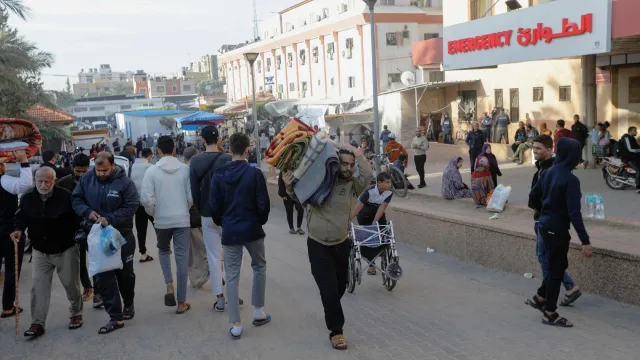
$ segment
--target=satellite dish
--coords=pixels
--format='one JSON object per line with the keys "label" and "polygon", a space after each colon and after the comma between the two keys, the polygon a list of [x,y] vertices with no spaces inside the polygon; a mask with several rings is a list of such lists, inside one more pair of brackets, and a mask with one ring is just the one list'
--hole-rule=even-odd
{"label": "satellite dish", "polygon": [[409,71],[406,71],[401,74],[401,82],[406,86],[415,85],[415,77],[414,73]]}

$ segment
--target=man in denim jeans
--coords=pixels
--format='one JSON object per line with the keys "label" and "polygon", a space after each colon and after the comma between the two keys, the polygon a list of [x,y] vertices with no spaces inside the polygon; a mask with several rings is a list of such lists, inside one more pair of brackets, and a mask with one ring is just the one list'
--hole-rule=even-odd
{"label": "man in denim jeans", "polygon": [[[552,155],[553,145],[553,139],[547,135],[539,135],[533,139],[532,151],[536,162],[537,172],[533,175],[532,188],[533,188],[543,173],[553,165],[555,159]],[[568,306],[577,300],[582,294],[580,290],[575,284],[570,275],[565,270],[562,282],[566,290],[565,297],[559,306]],[[541,234],[538,233],[537,226],[534,226],[537,240],[536,245],[536,253],[542,270],[543,278],[547,277],[549,269],[549,261]],[[540,209],[534,208],[534,219],[537,225],[540,214]],[[530,207],[534,206],[531,201],[529,204]]]}

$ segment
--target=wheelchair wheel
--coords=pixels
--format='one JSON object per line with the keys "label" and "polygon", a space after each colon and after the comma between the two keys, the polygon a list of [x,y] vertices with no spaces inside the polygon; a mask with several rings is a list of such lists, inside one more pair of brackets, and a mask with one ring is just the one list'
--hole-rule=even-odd
{"label": "wheelchair wheel", "polygon": [[[397,264],[397,259],[394,259],[391,250],[388,246],[384,253],[381,257],[381,267],[384,271],[382,274],[383,281],[383,285],[388,291],[392,291],[395,287],[398,282],[387,275],[389,271],[389,265],[393,263]],[[393,265],[391,269],[393,271]]]}
{"label": "wheelchair wheel", "polygon": [[352,250],[349,257],[348,270],[348,277],[347,292],[352,293],[354,292],[356,284],[357,278],[357,273],[355,261],[354,250]]}
{"label": "wheelchair wheel", "polygon": [[362,269],[361,260],[357,259],[354,264],[355,264],[355,271],[357,283],[359,285],[361,285],[362,279]]}

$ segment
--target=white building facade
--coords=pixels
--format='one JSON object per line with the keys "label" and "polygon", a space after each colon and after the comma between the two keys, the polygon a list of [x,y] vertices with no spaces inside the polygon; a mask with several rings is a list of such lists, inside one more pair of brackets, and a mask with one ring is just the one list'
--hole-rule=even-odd
{"label": "white building facade", "polygon": [[125,111],[133,111],[154,108],[161,108],[163,105],[163,99],[125,99],[121,100],[93,101],[78,102],[72,107],[66,109],[66,111],[72,114],[80,120],[90,118],[96,118],[105,117],[108,115]]}
{"label": "white building facade", "polygon": [[250,70],[243,53],[258,52],[259,57],[255,64],[256,91],[270,90],[277,99],[352,99],[357,100],[372,96],[375,87],[381,92],[387,90],[400,83],[400,75],[406,71],[415,72],[411,56],[412,43],[423,39],[442,36],[442,0],[380,0],[375,7],[375,35],[378,81],[376,86],[372,83],[371,62],[371,24],[368,7],[361,0],[306,0],[294,5],[262,23],[261,40],[219,55],[220,66],[226,79],[226,93],[228,103],[252,95]]}

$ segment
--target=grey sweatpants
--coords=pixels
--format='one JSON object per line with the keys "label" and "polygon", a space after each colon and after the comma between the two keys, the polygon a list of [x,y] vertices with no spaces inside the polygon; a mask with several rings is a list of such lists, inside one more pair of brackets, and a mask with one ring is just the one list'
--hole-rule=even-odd
{"label": "grey sweatpants", "polygon": [[53,273],[55,269],[61,282],[66,292],[70,305],[70,312],[71,316],[82,315],[83,306],[82,295],[80,288],[80,255],[78,246],[74,245],[62,253],[49,255],[40,252],[34,249],[32,261],[32,278],[33,282],[31,292],[31,307],[32,323],[42,325],[44,328],[50,305]]}
{"label": "grey sweatpants", "polygon": [[243,245],[246,249],[251,257],[251,266],[253,270],[252,305],[255,307],[263,307],[265,301],[266,279],[266,266],[264,240],[265,238],[239,245],[224,246],[224,266],[227,290],[227,299],[229,310],[229,318],[231,323],[241,322],[239,307],[239,280],[242,263]]}
{"label": "grey sweatpants", "polygon": [[177,301],[181,303],[186,301],[186,297],[188,277],[188,266],[190,242],[190,227],[183,227],[185,228],[156,229],[157,238],[159,253],[159,259],[164,278],[166,284],[173,283],[173,279],[171,267],[170,254],[170,242],[173,237],[173,242],[176,266],[177,288]]}

